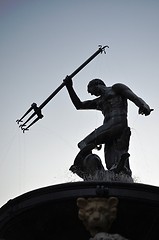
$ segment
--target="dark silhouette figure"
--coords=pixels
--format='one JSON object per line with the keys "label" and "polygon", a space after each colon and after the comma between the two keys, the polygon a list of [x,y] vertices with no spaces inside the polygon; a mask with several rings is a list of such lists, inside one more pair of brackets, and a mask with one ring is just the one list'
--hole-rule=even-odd
{"label": "dark silhouette figure", "polygon": [[94,95],[98,98],[92,99],[94,100],[81,101],[74,90],[73,87],[72,79],[68,77],[64,80],[70,97],[74,105],[78,110],[83,109],[93,109],[101,111],[104,116],[104,121],[102,126],[100,126],[78,143],[78,147],[79,147],[81,151],[76,157],[74,165],[76,165],[82,154],[80,153],[84,152],[86,153],[88,148],[88,154],[90,154],[92,149],[97,148],[100,144],[105,144],[105,160],[107,169],[118,173],[122,170],[124,172],[129,175],[131,175],[131,172],[129,164],[129,155],[128,151],[129,147],[129,141],[131,133],[130,129],[127,122],[127,100],[132,101],[139,109],[139,113],[146,116],[150,114],[152,110],[141,98],[134,94],[132,90],[125,85],[120,83],[115,84],[111,87],[107,87],[103,81],[99,79],[94,79],[89,82],[87,90],[92,95]]}

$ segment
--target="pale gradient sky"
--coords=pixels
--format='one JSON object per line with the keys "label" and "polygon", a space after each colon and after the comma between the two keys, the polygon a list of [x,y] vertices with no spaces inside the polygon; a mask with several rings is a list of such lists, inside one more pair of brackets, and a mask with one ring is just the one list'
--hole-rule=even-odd
{"label": "pale gradient sky", "polygon": [[[134,178],[139,182],[159,186],[159,162],[158,143],[159,129],[158,125],[159,115],[159,0],[42,0],[0,0],[0,62],[1,89],[0,98],[1,120],[0,131],[1,135],[0,148],[0,207],[10,199],[30,190],[58,183],[81,180],[68,170],[78,152],[77,143],[93,130],[102,124],[103,118],[100,112],[92,111],[76,111],[69,98],[65,87],[43,110],[44,118],[35,125],[27,132],[23,134],[16,124],[16,119],[21,117],[34,101],[39,105],[61,84],[66,75],[70,74],[98,49],[98,44],[111,46],[106,54],[99,55],[83,70],[73,79],[75,88],[82,101],[91,98],[86,90],[87,83],[93,78],[102,78],[108,86],[118,82],[128,85],[135,93],[146,101],[155,111],[148,117],[138,115],[138,109],[134,104],[129,102],[129,123],[132,133],[130,144],[130,162]],[[103,148],[100,154],[104,165]]]}

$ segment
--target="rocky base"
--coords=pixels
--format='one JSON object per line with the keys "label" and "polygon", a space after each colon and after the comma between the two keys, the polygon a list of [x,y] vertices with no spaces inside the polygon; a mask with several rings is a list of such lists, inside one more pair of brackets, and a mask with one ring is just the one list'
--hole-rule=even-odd
{"label": "rocky base", "polygon": [[120,172],[121,173],[116,173],[113,171],[103,170],[99,170],[101,171],[96,171],[96,172],[93,176],[92,174],[88,175],[90,174],[85,175],[84,181],[94,181],[111,182],[116,182],[129,183],[133,183],[134,181],[132,177],[124,173]]}

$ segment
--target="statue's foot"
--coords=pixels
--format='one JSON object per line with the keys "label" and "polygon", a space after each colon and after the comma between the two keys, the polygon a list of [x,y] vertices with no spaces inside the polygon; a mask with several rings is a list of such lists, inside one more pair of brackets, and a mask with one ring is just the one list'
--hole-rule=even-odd
{"label": "statue's foot", "polygon": [[131,176],[132,174],[131,170],[125,166],[125,164],[130,155],[129,153],[124,153],[121,157],[120,161],[116,164],[115,164],[111,167],[110,171],[112,171],[118,174],[119,173],[121,172],[127,175]]}

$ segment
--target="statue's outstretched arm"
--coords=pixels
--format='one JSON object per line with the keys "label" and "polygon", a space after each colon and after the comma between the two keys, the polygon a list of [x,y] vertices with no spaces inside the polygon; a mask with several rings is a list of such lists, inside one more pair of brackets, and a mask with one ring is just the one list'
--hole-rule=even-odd
{"label": "statue's outstretched arm", "polygon": [[123,84],[117,83],[119,84],[115,84],[112,88],[114,89],[114,91],[120,94],[124,97],[128,99],[134,103],[135,105],[139,107],[139,114],[145,115],[146,116],[150,114],[153,109],[150,109],[149,105],[141,98],[136,95],[132,90],[125,85]]}

